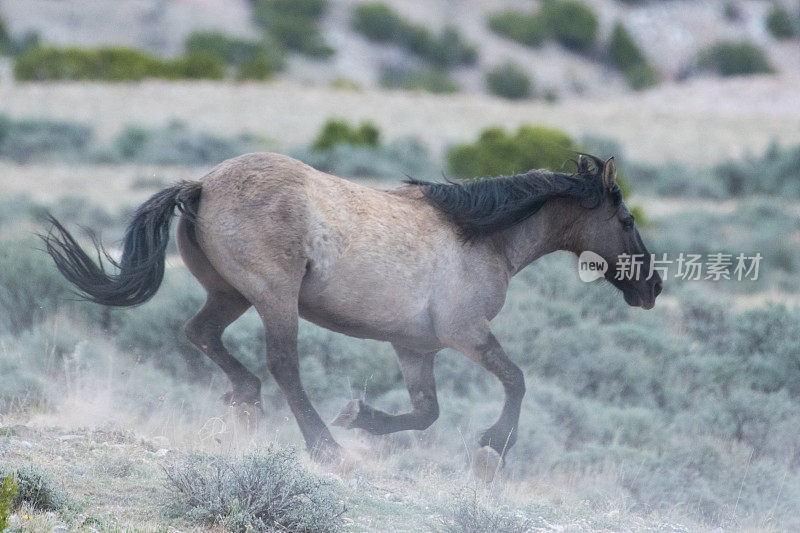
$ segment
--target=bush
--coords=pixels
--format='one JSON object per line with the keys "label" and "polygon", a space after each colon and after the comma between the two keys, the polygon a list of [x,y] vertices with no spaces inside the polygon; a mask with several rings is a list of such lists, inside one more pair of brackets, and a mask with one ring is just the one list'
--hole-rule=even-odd
{"label": "bush", "polygon": [[202,78],[221,79],[224,75],[224,64],[219,57],[205,53],[193,53],[174,60],[163,60],[149,54],[131,48],[115,47],[93,49],[36,47],[14,59],[14,75],[18,80],[29,81],[56,80],[60,79],[110,81],[134,81],[149,78],[165,78],[169,79],[192,78]]}
{"label": "bush", "polygon": [[793,21],[788,11],[781,4],[774,4],[766,16],[765,23],[768,30],[776,39],[789,39],[795,37],[797,34],[796,21]]}
{"label": "bush", "polygon": [[587,6],[581,2],[573,0],[552,0],[544,3],[541,9],[541,15],[554,38],[561,44],[571,50],[584,53],[589,51],[595,43],[599,26],[599,22],[595,13]]}
{"label": "bush", "polygon": [[210,53],[192,52],[167,64],[164,73],[166,78],[191,79],[215,79],[219,80],[225,78],[225,65],[218,57]]}
{"label": "bush", "polygon": [[487,22],[489,27],[493,32],[503,36],[527,46],[540,46],[548,36],[548,31],[544,18],[536,14],[528,14],[518,11],[508,10],[490,14]]}
{"label": "bush", "polygon": [[485,502],[480,500],[476,491],[466,492],[456,495],[434,527],[435,531],[443,533],[467,533],[482,532],[523,533],[533,530],[534,521],[521,515],[520,511],[511,509],[497,501],[490,500]]}
{"label": "bush", "polygon": [[271,36],[286,49],[298,52],[312,57],[325,58],[329,57],[335,52],[325,42],[320,32],[318,22],[328,8],[328,0],[260,0],[253,6],[253,17],[256,23],[268,31]]}
{"label": "bush", "polygon": [[275,72],[281,70],[283,67],[282,59],[277,58],[273,55],[265,52],[259,52],[244,60],[239,66],[237,71],[236,78],[241,81],[246,80],[256,80],[263,81],[271,78]]}
{"label": "bush", "polygon": [[514,174],[537,168],[558,169],[563,168],[565,163],[574,157],[577,147],[568,135],[558,130],[544,127],[530,126],[521,126],[515,134],[511,135],[498,128],[485,129],[474,144],[465,144],[453,147],[448,151],[447,159],[450,170],[458,177],[468,178]]}
{"label": "bush", "polygon": [[410,71],[403,69],[387,69],[382,74],[380,80],[381,86],[387,88],[400,88],[411,91],[419,90],[438,94],[453,93],[458,92],[459,88],[458,84],[446,73],[439,70],[427,69]]}
{"label": "bush", "polygon": [[40,511],[58,511],[71,505],[71,500],[67,494],[58,489],[54,488],[52,479],[48,473],[35,466],[30,465],[3,472],[3,477],[12,475],[17,485],[17,491],[13,506],[15,508],[25,503]]}
{"label": "bush", "polygon": [[490,72],[486,74],[486,82],[489,92],[495,95],[510,99],[520,99],[527,98],[531,95],[532,89],[532,85],[530,80],[526,73],[513,63],[508,62],[494,69]]}
{"label": "bush", "polygon": [[734,22],[741,19],[741,10],[739,6],[733,1],[727,1],[723,6],[723,15],[726,20]]}
{"label": "bush", "polygon": [[282,69],[284,65],[283,49],[269,39],[262,40],[261,42],[231,37],[219,32],[193,32],[187,39],[185,43],[185,50],[187,54],[207,54],[215,56],[225,63],[236,67],[237,73],[237,79],[265,80],[270,78],[274,73]]}
{"label": "bush", "polygon": [[627,70],[625,74],[629,86],[635,90],[641,90],[658,84],[660,80],[660,75],[657,69],[651,65],[644,62],[643,64],[637,65]]}
{"label": "bush", "polygon": [[589,7],[578,1],[570,0],[548,0],[542,4],[540,11],[532,14],[516,10],[509,10],[492,13],[487,22],[490,30],[527,46],[539,46],[546,38],[552,38],[567,48],[576,52],[586,53],[594,46],[599,26],[599,22],[596,15]]}
{"label": "bush", "polygon": [[373,123],[365,121],[360,124],[357,128],[353,127],[344,119],[330,119],[324,124],[322,129],[312,144],[312,149],[316,151],[321,151],[328,150],[340,144],[359,145],[377,147],[380,141],[380,131]]}
{"label": "bush", "polygon": [[17,335],[28,330],[45,318],[46,314],[54,312],[68,292],[66,283],[52,264],[39,249],[39,245],[32,241],[23,241],[11,242],[5,241],[0,248],[0,328]]}
{"label": "bush", "polygon": [[87,156],[89,145],[93,135],[90,126],[68,122],[40,119],[32,119],[14,120],[0,113],[0,157],[7,158],[19,163],[26,163],[36,160],[45,159],[57,155],[64,159],[79,160]]}
{"label": "bush", "polygon": [[346,144],[338,144],[328,150],[297,150],[290,154],[319,170],[340,176],[357,178],[402,179],[408,176],[419,178],[431,178],[439,173],[439,168],[431,159],[430,154],[423,144],[413,138],[401,138],[382,146],[370,146]]}
{"label": "bush", "polygon": [[723,76],[747,75],[774,72],[773,68],[762,50],[752,43],[745,42],[721,41],[701,51],[698,55],[698,63],[701,68],[714,71]]}
{"label": "bush", "polygon": [[0,531],[4,531],[9,526],[9,518],[19,489],[14,477],[10,475],[6,475],[0,484]]}
{"label": "bush", "polygon": [[240,38],[230,37],[223,33],[211,31],[197,31],[192,33],[187,37],[184,47],[186,53],[202,53],[215,55],[228,64],[235,65],[239,65],[261,51],[261,45],[257,42]]}
{"label": "bush", "polygon": [[302,465],[292,451],[270,449],[264,454],[246,456],[242,458],[190,456],[166,466],[166,473],[174,510],[189,520],[211,526],[218,525],[236,532],[259,531],[332,532],[341,529],[341,515],[345,512],[336,487],[332,482],[311,474]]}
{"label": "bush", "polygon": [[113,156],[120,160],[146,164],[171,165],[205,165],[216,164],[222,161],[254,150],[257,146],[253,139],[245,135],[227,138],[201,132],[191,132],[183,123],[175,122],[163,128],[150,130],[139,127],[129,126],[116,138],[112,146]]}
{"label": "bush", "polygon": [[439,37],[434,36],[424,27],[411,24],[395,13],[385,4],[377,2],[357,5],[353,11],[352,28],[374,42],[393,43],[403,47],[433,65],[442,68],[451,68],[456,66],[474,64],[477,53],[474,47],[464,42],[458,30],[453,27],[446,27]]}
{"label": "bush", "polygon": [[623,25],[618,22],[615,26],[608,47],[608,53],[609,61],[617,68],[624,73],[629,86],[635,90],[640,90],[657,84],[659,80],[659,73],[653,66],[648,63],[647,59]]}
{"label": "bush", "polygon": [[115,317],[115,340],[120,349],[135,352],[138,360],[151,362],[158,368],[173,376],[184,377],[194,380],[201,379],[209,375],[210,360],[202,355],[198,349],[188,341],[184,332],[185,323],[202,307],[203,293],[187,272],[183,275],[167,278],[156,296],[142,306],[121,311]]}
{"label": "bush", "polygon": [[777,144],[772,144],[761,157],[752,157],[739,161],[728,161],[717,166],[713,172],[715,178],[729,195],[735,196],[757,194],[766,194],[784,196],[795,198],[800,197],[800,145],[781,149]]}
{"label": "bush", "polygon": [[377,42],[402,42],[408,29],[408,24],[386,4],[379,2],[358,4],[353,10],[352,27],[356,32],[360,33],[369,40]]}
{"label": "bush", "polygon": [[646,62],[646,58],[622,23],[617,22],[614,27],[611,39],[608,46],[608,53],[610,62],[622,72]]}
{"label": "bush", "polygon": [[[0,17],[0,55],[7,55],[11,53],[13,46],[13,41],[9,32],[6,27],[5,21]],[[2,531],[2,527],[0,527],[0,531]]]}

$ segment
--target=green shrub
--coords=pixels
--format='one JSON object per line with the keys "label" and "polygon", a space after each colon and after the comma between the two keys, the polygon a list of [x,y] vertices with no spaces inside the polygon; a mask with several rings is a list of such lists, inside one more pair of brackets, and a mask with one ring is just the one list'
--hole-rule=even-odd
{"label": "green shrub", "polygon": [[[13,46],[13,41],[11,36],[6,27],[5,21],[0,17],[0,55],[7,55],[11,53]],[[2,531],[2,527],[0,527],[0,531]]]}
{"label": "green shrub", "polygon": [[353,9],[352,28],[374,42],[393,43],[399,45],[433,65],[442,68],[450,68],[460,65],[474,65],[477,55],[475,48],[464,41],[456,28],[447,26],[437,38],[426,28],[409,23],[393,11],[385,4],[377,2],[356,5]]}
{"label": "green shrub", "polygon": [[191,132],[183,123],[175,122],[163,128],[151,129],[129,126],[116,138],[112,146],[112,152],[117,160],[148,164],[171,165],[205,165],[216,164],[224,160],[255,150],[257,146],[253,139],[245,135],[226,138],[202,132]]}
{"label": "green shrub", "polygon": [[552,128],[533,126],[521,126],[515,134],[510,135],[498,128],[485,129],[474,144],[465,144],[453,147],[448,151],[447,159],[450,170],[458,177],[467,178],[515,174],[532,169],[545,168],[555,170],[563,168],[565,163],[574,157],[578,148],[567,134]]}
{"label": "green shrub", "polygon": [[271,79],[275,72],[283,69],[283,64],[282,59],[266,52],[259,52],[244,60],[239,66],[235,77],[239,80],[259,80],[261,81]]}
{"label": "green shrub", "polygon": [[660,75],[657,69],[648,63],[644,63],[635,66],[629,69],[625,72],[626,79],[630,87],[635,90],[641,90],[658,84],[660,80]]}
{"label": "green shrub", "polygon": [[0,531],[4,531],[9,526],[9,520],[19,488],[13,476],[9,475],[6,475],[0,484]]}
{"label": "green shrub", "polygon": [[319,151],[328,150],[340,144],[359,145],[370,146],[375,147],[379,145],[380,139],[380,130],[372,123],[367,121],[363,122],[357,127],[351,127],[349,123],[343,119],[330,119],[324,124],[322,129],[312,144],[312,150]]}
{"label": "green shrub", "polygon": [[733,352],[747,361],[752,388],[766,392],[774,392],[784,389],[795,398],[800,397],[800,342],[795,333],[800,325],[800,317],[781,306],[769,306],[765,308],[752,310],[743,314],[741,322],[733,338]]}
{"label": "green shrub", "polygon": [[408,34],[407,46],[409,50],[435,66],[443,68],[449,68],[461,65],[471,65],[475,63],[477,56],[476,48],[465,42],[456,28],[446,26],[439,37],[432,36],[427,30],[417,27]]}
{"label": "green shrub", "polygon": [[299,16],[286,15],[275,19],[270,23],[269,32],[288,49],[296,51],[312,57],[325,58],[330,57],[335,52],[325,42],[319,33],[316,22]]}
{"label": "green shrub", "polygon": [[621,22],[617,22],[614,27],[611,39],[608,46],[608,53],[610,62],[617,68],[622,71],[626,71],[631,68],[646,62],[646,58],[630,34]]}
{"label": "green shrub", "polygon": [[39,35],[36,31],[29,30],[23,34],[21,38],[14,39],[12,43],[11,54],[15,56],[21,55],[31,50],[41,46],[41,40]]}
{"label": "green shrub", "polygon": [[360,33],[369,40],[377,42],[402,42],[408,29],[408,24],[386,4],[379,2],[358,4],[353,10],[352,26],[354,30]]}
{"label": "green shrub", "polygon": [[745,75],[774,72],[773,68],[762,50],[752,43],[745,42],[721,41],[701,51],[698,55],[698,64],[702,68],[714,71],[723,76],[730,76]]}
{"label": "green shrub", "polygon": [[225,457],[189,456],[165,467],[174,512],[194,522],[210,526],[217,525],[236,532],[257,531],[333,532],[342,529],[341,516],[344,512],[335,483],[309,473],[300,463],[293,451],[271,449],[263,454],[246,456],[240,459]]}
{"label": "green shrub", "polygon": [[73,160],[81,160],[87,156],[93,135],[92,130],[89,126],[69,122],[40,119],[30,119],[14,120],[5,115],[0,114],[0,157],[7,158],[20,163],[27,163],[33,161],[51,158],[57,155],[62,159]]}
{"label": "green shrub", "polygon": [[203,297],[201,288],[196,284],[188,273],[182,273],[185,275],[168,277],[155,297],[141,306],[121,311],[115,316],[115,340],[120,349],[136,353],[139,360],[148,362],[172,376],[201,379],[207,376],[212,365],[186,337],[184,331],[185,323],[202,307]]}
{"label": "green shrub", "polygon": [[316,20],[320,18],[326,13],[329,4],[329,0],[267,0],[266,4],[277,13],[284,14],[290,14]]}
{"label": "green shrub", "polygon": [[493,32],[503,36],[527,46],[539,46],[545,41],[548,36],[548,31],[544,18],[536,14],[527,14],[523,12],[512,10],[496,12],[490,14],[487,22],[489,27]]}
{"label": "green shrub", "polygon": [[530,97],[532,90],[532,85],[528,76],[515,64],[509,62],[499,66],[486,74],[486,84],[489,92],[495,95],[510,99],[521,99]]}
{"label": "green shrub", "polygon": [[4,471],[4,477],[13,476],[17,486],[17,490],[13,505],[14,509],[25,503],[40,511],[56,511],[61,510],[71,505],[71,498],[65,493],[54,487],[51,476],[43,470],[33,465],[30,465]]}
{"label": "green shrub", "polygon": [[26,52],[31,49],[39,46],[40,40],[38,33],[29,30],[19,38],[14,38],[7,29],[5,21],[0,16],[0,56],[7,55],[16,56]]}
{"label": "green shrub", "polygon": [[274,73],[282,69],[284,65],[283,50],[269,39],[263,39],[261,42],[231,37],[219,32],[194,32],[186,39],[185,48],[187,55],[204,54],[212,55],[227,64],[236,67],[236,78],[240,80],[265,80],[271,78]]}
{"label": "green shrub", "polygon": [[465,491],[454,496],[442,516],[438,517],[438,523],[434,525],[435,531],[443,533],[464,533],[485,532],[522,533],[532,531],[535,524],[534,520],[526,517],[518,510],[514,510],[494,499],[486,498],[486,500],[478,497],[477,491]]}
{"label": "green shrub", "polygon": [[14,64],[14,75],[19,80],[81,79],[118,81],[127,80],[139,80],[149,76],[154,76],[162,67],[161,62],[153,56],[132,49],[122,48],[110,48],[95,50],[75,48],[60,49],[56,48],[36,48],[16,58]]}
{"label": "green shrub", "polygon": [[24,81],[51,80],[56,79],[114,81],[132,81],[148,78],[166,78],[170,79],[191,78],[204,78],[219,79],[224,77],[224,64],[220,58],[212,54],[204,53],[193,53],[174,60],[162,60],[149,54],[133,49],[118,47],[92,49],[70,48],[43,48],[36,47],[14,59],[14,74],[17,79]]}
{"label": "green shrub", "polygon": [[210,31],[197,31],[192,33],[187,37],[184,47],[186,53],[205,53],[214,55],[222,59],[225,63],[233,65],[239,65],[260,51],[261,47],[258,42],[240,38],[230,37],[222,32]]}
{"label": "green shrub", "polygon": [[737,3],[733,1],[726,1],[723,7],[723,15],[726,20],[734,22],[741,19],[741,10]]}
{"label": "green shrub", "polygon": [[781,4],[774,4],[766,16],[765,23],[768,30],[776,39],[789,39],[794,38],[797,34],[797,21],[793,20],[789,12]]}
{"label": "green shrub", "polygon": [[15,334],[28,330],[45,318],[48,313],[53,313],[68,293],[67,285],[55,268],[43,255],[35,241],[5,241],[0,248],[0,328]]}
{"label": "green shrub", "polygon": [[408,176],[430,179],[439,173],[439,167],[432,161],[430,153],[418,140],[411,138],[401,138],[382,146],[370,146],[346,144],[341,143],[325,150],[295,150],[291,155],[319,170],[344,177],[399,180]]}
{"label": "green shrub", "polygon": [[262,27],[279,43],[286,49],[298,52],[312,57],[325,58],[330,56],[335,52],[325,42],[319,28],[319,20],[327,10],[329,0],[260,0],[253,6],[253,17],[256,23]]}
{"label": "green shrub", "polygon": [[399,88],[411,91],[419,90],[434,93],[441,94],[454,93],[459,91],[459,86],[447,73],[440,70],[430,69],[426,69],[409,71],[404,69],[387,69],[382,74],[380,80],[380,86],[387,88]]}
{"label": "green shrub", "polygon": [[588,52],[595,45],[599,24],[597,16],[589,7],[578,1],[572,0],[546,0],[538,13],[528,13],[516,10],[509,10],[492,13],[487,22],[490,29],[499,34],[528,46],[539,46],[545,39],[552,38],[570,50],[582,53]]}
{"label": "green shrub", "polygon": [[165,77],[169,78],[190,79],[215,79],[217,80],[225,78],[225,66],[220,58],[211,53],[193,52],[185,55],[167,64],[165,71]]}
{"label": "green shrub", "polygon": [[730,160],[715,167],[713,173],[715,180],[719,182],[728,194],[734,196],[757,194],[766,194],[784,196],[795,198],[800,197],[800,145],[785,148],[781,148],[776,144],[772,144],[761,157],[752,157],[737,161]]}
{"label": "green shrub", "polygon": [[554,39],[567,48],[577,52],[587,52],[595,45],[599,24],[597,16],[590,8],[581,2],[573,0],[549,0],[543,4],[540,12],[546,24]]}

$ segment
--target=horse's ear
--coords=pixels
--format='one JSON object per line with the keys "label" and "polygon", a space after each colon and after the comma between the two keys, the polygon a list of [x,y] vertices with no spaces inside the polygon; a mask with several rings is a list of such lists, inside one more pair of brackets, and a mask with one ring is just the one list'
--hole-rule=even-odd
{"label": "horse's ear", "polygon": [[614,157],[612,157],[607,160],[603,166],[602,177],[603,184],[606,189],[610,189],[614,186],[616,175],[616,169],[614,159]]}
{"label": "horse's ear", "polygon": [[579,154],[577,161],[577,170],[579,174],[589,173],[589,159],[582,154]]}

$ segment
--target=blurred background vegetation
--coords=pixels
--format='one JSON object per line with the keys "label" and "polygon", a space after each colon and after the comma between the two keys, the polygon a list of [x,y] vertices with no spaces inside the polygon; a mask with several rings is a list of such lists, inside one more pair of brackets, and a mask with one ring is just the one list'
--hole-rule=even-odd
{"label": "blurred background vegetation", "polygon": [[[344,473],[332,486],[300,471],[285,486],[320,485],[319,515],[277,514],[270,506],[232,506],[242,482],[259,484],[296,469],[296,460],[281,453],[238,460],[188,459],[171,471],[192,473],[171,483],[176,509],[202,523],[243,531],[258,520],[340,527],[340,498],[351,520],[388,513],[385,486],[402,486],[407,524],[442,531],[523,530],[550,523],[624,530],[651,528],[789,530],[800,529],[800,248],[800,120],[796,107],[799,6],[794,2],[603,1],[457,2],[390,2],[246,0],[189,9],[181,2],[154,1],[135,6],[96,3],[93,23],[81,1],[46,2],[53,16],[22,0],[0,0],[0,216],[0,471],[19,484],[15,510],[54,511],[62,522],[83,523],[97,480],[138,490],[165,476],[163,468],[86,449],[92,457],[28,468],[39,452],[21,448],[15,425],[82,427],[165,437],[188,450],[209,421],[217,420],[227,385],[221,372],[184,339],[183,324],[202,305],[203,293],[170,247],[165,285],[152,301],[133,310],[107,309],[77,301],[42,251],[34,233],[47,230],[43,214],[50,210],[89,243],[81,227],[97,230],[113,251],[133,210],[147,195],[180,178],[197,179],[217,163],[248,151],[280,150],[324,171],[386,189],[405,179],[473,179],[543,168],[572,172],[577,151],[616,158],[628,204],[635,207],[645,242],[653,253],[760,253],[764,257],[757,281],[683,281],[670,275],[655,310],[630,309],[606,282],[580,283],[572,256],[554,253],[515,277],[494,331],[529,382],[518,438],[503,474],[509,488],[501,500],[449,494],[463,479],[478,432],[494,422],[503,390],[493,377],[457,353],[442,352],[435,366],[443,416],[428,431],[381,437],[336,435],[371,450],[375,470]],[[394,413],[408,409],[408,398],[390,345],[341,336],[302,322],[299,341],[304,385],[327,421],[354,396]],[[297,445],[301,441],[284,401],[265,368],[263,329],[252,310],[225,332],[231,352],[264,379],[265,440]],[[408,494],[438,494],[444,489],[416,483],[427,476],[446,480],[447,495],[430,496],[432,509]],[[194,494],[195,482],[225,484],[224,492]],[[683,138],[700,139],[691,157],[675,147]],[[64,31],[63,14],[72,13],[73,27]],[[117,20],[112,37],[99,25]],[[114,529],[105,517],[91,527]]]}

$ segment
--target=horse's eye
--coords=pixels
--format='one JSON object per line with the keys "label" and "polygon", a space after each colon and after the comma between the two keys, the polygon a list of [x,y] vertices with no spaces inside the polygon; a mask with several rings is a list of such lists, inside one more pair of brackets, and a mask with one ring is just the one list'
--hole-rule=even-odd
{"label": "horse's eye", "polygon": [[632,216],[622,220],[622,224],[624,229],[632,229],[634,225],[634,219]]}

